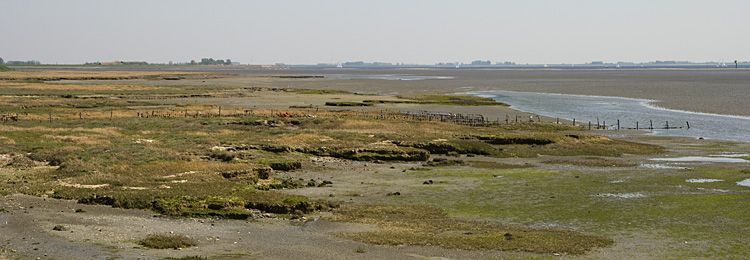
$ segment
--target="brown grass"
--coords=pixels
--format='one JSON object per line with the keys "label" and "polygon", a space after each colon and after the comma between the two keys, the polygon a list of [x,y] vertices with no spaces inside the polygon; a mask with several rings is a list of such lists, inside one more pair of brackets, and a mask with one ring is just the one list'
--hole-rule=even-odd
{"label": "brown grass", "polygon": [[117,91],[140,90],[152,90],[157,89],[159,87],[138,85],[108,85],[94,84],[90,85],[72,84],[66,84],[34,83],[6,82],[0,82],[0,88],[26,89],[31,90],[87,90],[92,91],[113,90]]}
{"label": "brown grass", "polygon": [[175,73],[163,72],[133,71],[92,71],[70,70],[14,70],[12,71],[5,72],[0,76],[0,80],[34,80],[38,79],[43,80],[72,79],[70,80],[85,79],[134,79],[152,76],[173,76],[194,74],[196,73],[184,72]]}

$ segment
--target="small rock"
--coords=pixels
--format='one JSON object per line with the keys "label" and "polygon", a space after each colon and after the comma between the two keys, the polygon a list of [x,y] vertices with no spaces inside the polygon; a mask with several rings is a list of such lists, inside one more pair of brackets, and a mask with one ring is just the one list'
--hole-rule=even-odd
{"label": "small rock", "polygon": [[57,231],[67,231],[68,229],[68,228],[62,225],[55,225],[52,230]]}

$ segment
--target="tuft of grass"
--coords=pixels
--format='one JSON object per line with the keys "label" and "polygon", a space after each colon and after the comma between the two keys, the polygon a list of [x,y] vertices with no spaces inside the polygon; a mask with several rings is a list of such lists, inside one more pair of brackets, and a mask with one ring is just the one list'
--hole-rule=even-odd
{"label": "tuft of grass", "polygon": [[140,245],[148,248],[157,249],[176,249],[187,248],[192,247],[197,245],[197,242],[191,238],[183,235],[167,234],[150,234],[143,239],[137,242]]}
{"label": "tuft of grass", "polygon": [[33,160],[32,160],[28,157],[23,155],[19,155],[12,158],[10,162],[6,165],[13,168],[18,168],[22,169],[31,168],[35,166],[35,164]]}

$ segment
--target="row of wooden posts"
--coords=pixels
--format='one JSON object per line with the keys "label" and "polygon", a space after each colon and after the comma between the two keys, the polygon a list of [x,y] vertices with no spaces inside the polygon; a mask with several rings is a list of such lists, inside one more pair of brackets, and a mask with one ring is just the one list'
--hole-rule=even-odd
{"label": "row of wooden posts", "polygon": [[[425,121],[430,121],[451,122],[460,124],[479,125],[486,125],[488,126],[501,124],[500,117],[493,121],[483,115],[475,114],[448,113],[424,111],[414,112],[407,111],[400,113],[414,120]],[[664,126],[654,126],[653,120],[648,120],[648,127],[641,127],[639,120],[635,122],[635,127],[622,127],[620,119],[616,120],[616,124],[610,126],[606,124],[606,121],[601,121],[597,118],[597,122],[588,121],[587,125],[589,130],[606,130],[611,129],[615,130],[628,129],[633,129],[637,130],[646,129],[652,130],[657,129],[690,129],[690,124],[687,120],[684,125],[675,125],[674,121],[670,127],[670,121],[665,121]],[[524,122],[523,116],[514,115],[514,118],[506,114],[504,122],[507,124]],[[528,122],[543,122],[542,117],[538,116],[529,116]],[[579,122],[573,117],[572,122],[572,126],[580,126]],[[556,124],[565,124],[557,117],[554,122]],[[381,117],[387,112],[381,111]]]}
{"label": "row of wooden posts", "polygon": [[[501,119],[492,120],[480,114],[470,114],[424,111],[399,111],[381,110],[379,114],[374,114],[377,119],[409,119],[417,121],[435,121],[478,126],[490,126],[503,124]],[[160,118],[189,117],[240,117],[254,115],[253,110],[246,109],[239,111],[235,109],[232,113],[226,113],[220,105],[217,110],[211,111],[190,111],[186,109],[182,111],[171,111],[166,113],[160,112],[154,110],[145,112],[136,111],[136,117],[143,118],[162,117]],[[635,127],[622,127],[620,120],[616,120],[616,124],[610,126],[606,124],[606,121],[601,121],[597,118],[596,123],[588,121],[587,125],[589,130],[606,130],[611,129],[615,130],[628,129],[633,129],[637,130],[646,129],[652,130],[657,129],[690,129],[690,123],[686,121],[684,125],[675,125],[674,121],[670,127],[670,121],[665,121],[664,126],[654,126],[653,120],[649,120],[647,127],[642,127],[639,121],[635,121]],[[519,123],[526,121],[523,116],[505,114],[504,124]],[[0,114],[0,121],[4,122],[21,120],[19,114]],[[270,110],[270,114],[276,116],[290,116],[289,112],[281,110],[280,111]],[[538,116],[528,116],[528,122],[543,122],[542,117]],[[364,111],[354,113],[361,113],[362,116],[373,116],[372,112]],[[574,117],[571,124],[575,126],[580,125]],[[554,122],[556,124],[565,124],[557,117]],[[53,114],[50,112],[47,117],[50,122],[53,120]],[[78,118],[84,120],[84,113],[78,112]],[[113,119],[113,110],[109,110],[109,120]],[[317,113],[319,108],[314,108]]]}

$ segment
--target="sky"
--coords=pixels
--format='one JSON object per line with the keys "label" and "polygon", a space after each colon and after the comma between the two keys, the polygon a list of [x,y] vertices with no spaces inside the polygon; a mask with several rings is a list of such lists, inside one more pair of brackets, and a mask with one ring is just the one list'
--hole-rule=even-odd
{"label": "sky", "polygon": [[638,62],[658,60],[719,61],[750,60],[750,24],[747,20],[750,0],[527,0],[521,1],[483,0],[324,0],[208,1],[186,0],[1,0],[0,5],[0,56],[6,60],[37,60],[47,63],[75,63],[118,60],[160,62],[183,62],[204,57],[219,58],[253,64],[287,63],[292,64],[336,63],[347,61],[381,61],[399,63],[469,62],[473,60],[510,61],[535,64],[582,63],[593,61],[631,61]]}

